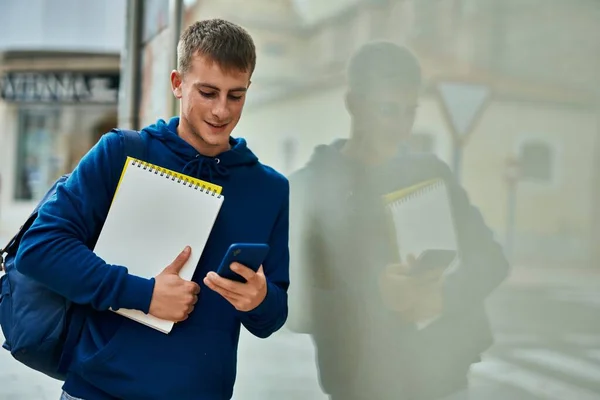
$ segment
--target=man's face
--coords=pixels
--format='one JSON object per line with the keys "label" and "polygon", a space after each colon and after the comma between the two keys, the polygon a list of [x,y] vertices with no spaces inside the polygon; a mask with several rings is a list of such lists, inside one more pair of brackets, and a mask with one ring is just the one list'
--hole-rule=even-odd
{"label": "man's face", "polygon": [[246,92],[250,84],[250,71],[225,71],[215,62],[203,55],[198,54],[193,57],[190,69],[183,74],[174,71],[171,76],[172,86],[175,95],[181,102],[181,118],[180,122],[186,130],[211,149],[223,151],[229,148],[229,138],[232,131],[240,119],[246,96]]}
{"label": "man's face", "polygon": [[419,88],[395,88],[390,86],[386,87],[381,87],[372,87],[361,93],[351,93],[354,98],[351,110],[355,124],[372,139],[385,142],[389,145],[394,145],[408,138],[412,130],[418,105]]}

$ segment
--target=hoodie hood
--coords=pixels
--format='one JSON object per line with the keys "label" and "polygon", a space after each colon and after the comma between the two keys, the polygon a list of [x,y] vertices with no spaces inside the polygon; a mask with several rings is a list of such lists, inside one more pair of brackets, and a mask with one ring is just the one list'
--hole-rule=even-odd
{"label": "hoodie hood", "polygon": [[315,149],[308,163],[311,167],[315,167],[318,169],[325,167],[338,167],[353,168],[357,164],[341,153],[341,150],[348,139],[338,139],[328,145],[326,144],[318,145]]}
{"label": "hoodie hood", "polygon": [[179,124],[179,117],[173,117],[167,122],[161,119],[154,124],[147,126],[144,130],[148,135],[160,141],[177,157],[182,160],[185,164],[182,172],[189,175],[203,179],[207,179],[212,182],[215,177],[227,177],[231,169],[236,167],[253,165],[258,162],[258,158],[247,146],[246,141],[242,138],[230,138],[231,149],[228,150],[214,157],[208,157],[200,154],[189,144],[177,135],[177,128]]}

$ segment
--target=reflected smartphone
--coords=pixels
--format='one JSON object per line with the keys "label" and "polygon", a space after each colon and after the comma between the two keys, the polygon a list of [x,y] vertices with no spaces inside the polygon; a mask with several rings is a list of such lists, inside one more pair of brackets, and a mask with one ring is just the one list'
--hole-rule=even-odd
{"label": "reflected smartphone", "polygon": [[255,243],[234,243],[228,249],[217,271],[218,275],[224,278],[243,283],[247,282],[245,278],[231,270],[230,266],[234,261],[242,264],[256,272],[260,267],[264,261],[270,249],[267,244]]}
{"label": "reflected smartphone", "polygon": [[422,252],[410,272],[410,275],[414,275],[426,273],[433,270],[444,270],[450,266],[457,256],[457,252],[453,250],[429,249]]}

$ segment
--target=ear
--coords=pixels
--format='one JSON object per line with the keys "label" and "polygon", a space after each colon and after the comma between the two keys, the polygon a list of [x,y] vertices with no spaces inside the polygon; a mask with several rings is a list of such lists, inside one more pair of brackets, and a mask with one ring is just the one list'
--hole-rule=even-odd
{"label": "ear", "polygon": [[179,71],[175,70],[173,70],[170,76],[172,91],[174,95],[177,99],[181,99],[182,95],[182,76]]}

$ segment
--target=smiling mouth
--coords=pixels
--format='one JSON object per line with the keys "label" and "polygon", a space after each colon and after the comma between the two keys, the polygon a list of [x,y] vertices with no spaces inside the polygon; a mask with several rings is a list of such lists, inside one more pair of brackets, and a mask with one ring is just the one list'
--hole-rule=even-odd
{"label": "smiling mouth", "polygon": [[228,125],[228,123],[222,124],[213,124],[206,121],[205,122],[210,126],[216,128],[221,128],[226,127],[224,126]]}

